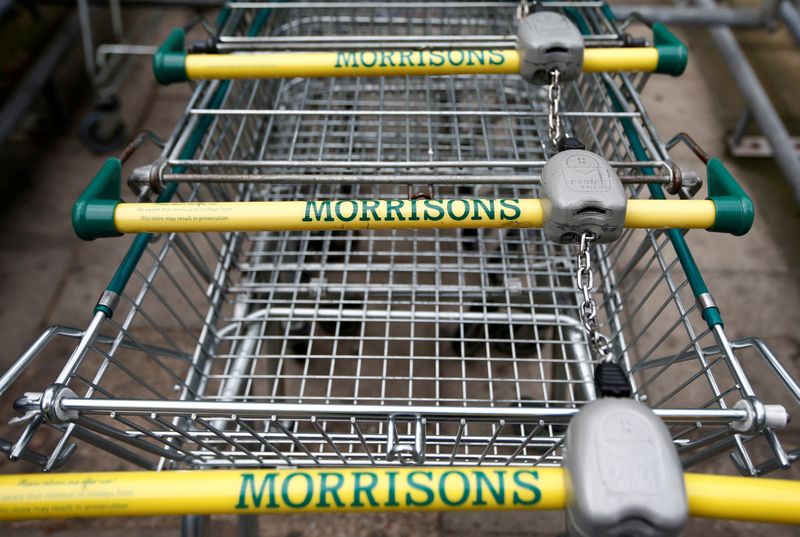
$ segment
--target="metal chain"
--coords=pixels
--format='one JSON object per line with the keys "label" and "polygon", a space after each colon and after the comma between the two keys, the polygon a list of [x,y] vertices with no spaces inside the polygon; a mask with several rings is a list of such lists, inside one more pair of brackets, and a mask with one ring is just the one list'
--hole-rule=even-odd
{"label": "metal chain", "polygon": [[518,20],[520,20],[528,16],[530,9],[529,4],[527,0],[520,0],[517,6],[516,11],[516,16]]}
{"label": "metal chain", "polygon": [[608,339],[599,332],[599,324],[597,320],[597,305],[591,294],[594,286],[592,269],[591,246],[596,237],[593,233],[587,232],[581,234],[580,245],[580,251],[577,258],[577,288],[581,292],[583,299],[579,309],[583,326],[587,333],[590,346],[598,358],[600,362],[611,362],[613,357]]}
{"label": "metal chain", "polygon": [[548,109],[548,121],[549,133],[552,144],[556,146],[558,141],[562,135],[562,128],[561,119],[559,115],[560,99],[560,86],[559,84],[560,72],[557,68],[550,71],[550,82],[547,87]]}

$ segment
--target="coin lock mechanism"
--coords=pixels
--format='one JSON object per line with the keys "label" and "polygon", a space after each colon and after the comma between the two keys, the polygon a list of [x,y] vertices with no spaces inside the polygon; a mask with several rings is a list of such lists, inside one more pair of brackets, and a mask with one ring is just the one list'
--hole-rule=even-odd
{"label": "coin lock mechanism", "polygon": [[548,239],[558,243],[573,243],[578,241],[582,233],[593,233],[595,242],[605,243],[616,240],[622,233],[627,205],[625,189],[615,171],[602,156],[586,150],[567,150],[558,153],[548,160],[542,171],[544,230]]}
{"label": "coin lock mechanism", "polygon": [[571,421],[565,437],[567,478],[567,527],[569,537],[669,537],[678,536],[688,517],[688,507],[681,463],[667,428],[661,419],[644,404],[630,399],[602,398],[585,405]]}
{"label": "coin lock mechanism", "polygon": [[544,85],[549,83],[549,75],[552,70],[559,70],[561,82],[567,82],[577,79],[582,71],[584,48],[584,40],[578,28],[565,16],[559,13],[548,11],[538,11],[527,16],[520,21],[517,33],[517,50],[520,56],[520,72],[523,79],[532,84]]}

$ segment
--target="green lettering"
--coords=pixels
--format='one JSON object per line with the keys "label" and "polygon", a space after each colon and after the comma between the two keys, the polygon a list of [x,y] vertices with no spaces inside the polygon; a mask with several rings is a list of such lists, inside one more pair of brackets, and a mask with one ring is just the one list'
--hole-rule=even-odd
{"label": "green lettering", "polygon": [[498,477],[497,489],[495,486],[487,475],[483,472],[475,472],[476,478],[476,499],[473,505],[486,505],[486,502],[483,498],[484,485],[487,487],[497,505],[505,505],[505,496],[504,479],[505,471],[501,470],[496,470],[492,472]]}
{"label": "green lettering", "polygon": [[[317,201],[307,201],[305,215],[302,221],[305,222],[321,221],[323,220],[329,222],[334,221],[331,211],[331,201],[325,201],[319,202]],[[314,217],[311,216],[313,210]],[[323,212],[325,216],[323,219]]]}
{"label": "green lettering", "polygon": [[[362,51],[361,54],[361,62],[364,67],[371,68],[376,64],[378,60],[378,54],[374,51]],[[372,59],[368,64],[366,58],[369,53]]]}
{"label": "green lettering", "polygon": [[418,204],[418,200],[416,199],[412,199],[414,200],[410,200],[411,206],[411,214],[409,218],[407,219],[410,221],[418,221],[421,219],[420,218],[417,214]]}
{"label": "green lettering", "polygon": [[402,67],[406,66],[405,61],[408,60],[408,66],[415,66],[411,57],[414,51],[399,51],[400,58],[399,65]]}
{"label": "green lettering", "polygon": [[434,497],[434,493],[429,485],[417,481],[413,478],[418,475],[427,477],[429,481],[432,480],[432,472],[426,471],[413,471],[408,474],[408,483],[409,487],[421,492],[425,493],[425,500],[419,501],[414,499],[411,492],[406,492],[406,506],[426,506],[432,504]]}
{"label": "green lettering", "polygon": [[[336,202],[335,206],[335,212],[337,217],[342,221],[349,222],[355,219],[358,214],[358,202],[351,200],[346,201],[340,201]],[[350,215],[346,216],[342,213],[341,208],[342,204],[351,204],[352,211]]]}
{"label": "green lettering", "polygon": [[[318,507],[330,507],[330,505],[325,498],[329,493],[338,507],[343,507],[344,505],[339,496],[339,489],[341,489],[344,483],[344,477],[338,473],[320,473],[321,478]],[[328,485],[328,478],[336,478],[336,483],[333,485]]]}
{"label": "green lettering", "polygon": [[472,201],[474,210],[471,220],[482,220],[483,218],[480,214],[479,208],[483,209],[484,212],[487,219],[493,220],[495,217],[495,209],[494,200],[483,200],[477,199]]}
{"label": "green lettering", "polygon": [[[458,221],[464,220],[469,214],[470,210],[470,202],[467,200],[448,200],[447,205],[447,212],[451,219]],[[462,203],[464,207],[464,211],[461,215],[457,215],[453,209],[453,205],[456,203]]]}
{"label": "green lettering", "polygon": [[394,471],[390,471],[385,473],[389,478],[388,499],[385,505],[387,507],[393,507],[400,506],[396,499],[396,479],[398,472]]}
{"label": "green lettering", "polygon": [[[442,500],[446,505],[457,506],[466,502],[470,494],[470,483],[468,477],[463,472],[457,471],[447,471],[442,474],[439,483],[439,493]],[[447,478],[451,475],[457,475],[461,478],[462,484],[453,490],[461,491],[461,496],[456,500],[452,500],[448,497],[447,492],[448,489],[446,484]]]}
{"label": "green lettering", "polygon": [[467,52],[468,59],[467,61],[467,65],[475,65],[474,58],[481,65],[485,65],[485,56],[484,58],[485,50],[479,50],[469,49]]}
{"label": "green lettering", "polygon": [[[284,479],[281,492],[283,503],[292,508],[302,508],[307,506],[311,501],[313,494],[313,481],[310,475],[300,472],[293,472]],[[291,480],[296,477],[303,477],[306,482],[306,492],[304,498],[299,502],[294,502],[289,495],[290,484]]]}
{"label": "green lettering", "polygon": [[424,55],[424,51],[420,50],[419,52],[418,50],[418,66],[423,67],[425,66],[424,60],[425,56]]}
{"label": "green lettering", "polygon": [[[441,220],[444,216],[445,212],[443,208],[438,201],[432,200],[424,200],[424,203],[426,210],[424,213],[423,219],[426,221],[437,221]],[[433,210],[438,214],[431,215],[428,210]]]}
{"label": "green lettering", "polygon": [[275,484],[276,474],[272,473],[265,474],[258,492],[255,489],[255,477],[253,473],[243,473],[239,501],[234,508],[239,509],[247,509],[248,505],[246,501],[246,493],[249,484],[251,500],[252,498],[253,508],[260,508],[263,497],[265,485],[269,484],[268,495],[269,500],[266,507],[271,508],[277,508],[278,504],[275,501]]}
{"label": "green lettering", "polygon": [[[404,200],[386,200],[386,214],[385,221],[404,221],[405,217],[402,215],[401,210],[404,205]],[[392,217],[392,213],[395,213],[396,217]]]}
{"label": "green lettering", "polygon": [[[456,49],[452,49],[447,51],[448,61],[454,66],[459,66],[463,63],[465,58],[465,54],[463,50]],[[458,53],[459,57],[458,63],[454,59],[454,53]]]}
{"label": "green lettering", "polygon": [[[362,213],[359,221],[382,221],[378,213],[378,209],[380,206],[380,202],[376,200],[362,200]],[[369,211],[373,216],[367,216]]]}
{"label": "green lettering", "polygon": [[534,505],[540,501],[542,496],[541,491],[534,483],[522,481],[522,477],[527,475],[532,476],[534,481],[538,481],[538,471],[517,470],[513,476],[514,482],[520,487],[524,488],[532,493],[532,498],[528,500],[522,499],[520,495],[516,490],[513,495],[513,505]]}
{"label": "green lettering", "polygon": [[501,51],[497,50],[489,50],[489,65],[501,65],[505,62],[505,58]]}
{"label": "green lettering", "polygon": [[381,62],[380,66],[383,67],[392,66],[390,67],[395,67],[394,60],[393,62],[393,57],[394,51],[381,51]]}
{"label": "green lettering", "polygon": [[515,220],[520,217],[521,213],[521,209],[519,207],[519,200],[515,199],[509,200],[503,199],[498,201],[502,208],[510,210],[510,216],[505,210],[501,209],[500,214],[500,220]]}
{"label": "green lettering", "polygon": [[353,52],[347,52],[337,51],[337,54],[335,68],[347,67],[351,67],[351,61],[352,63],[352,67],[359,67],[356,54]]}
{"label": "green lettering", "polygon": [[444,52],[439,50],[430,50],[430,60],[429,65],[433,67],[441,66],[445,63]]}
{"label": "green lettering", "polygon": [[[374,498],[373,489],[377,486],[378,478],[374,473],[369,472],[354,472],[355,482],[353,492],[354,497],[352,505],[354,507],[363,507],[364,505],[360,498],[362,492],[366,497],[371,507],[378,507],[378,504]],[[370,477],[370,482],[366,485],[362,485],[361,480],[362,477]]]}

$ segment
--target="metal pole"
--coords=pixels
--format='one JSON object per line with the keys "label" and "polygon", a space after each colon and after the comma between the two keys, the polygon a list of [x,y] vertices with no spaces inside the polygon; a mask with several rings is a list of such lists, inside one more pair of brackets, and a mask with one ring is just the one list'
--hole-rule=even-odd
{"label": "metal pole", "polygon": [[705,26],[722,25],[731,27],[751,29],[772,28],[775,23],[775,14],[780,19],[797,44],[800,45],[800,14],[796,5],[790,0],[780,0],[773,14],[769,5],[759,8],[736,8],[718,7],[711,9],[701,7],[677,6],[623,5],[613,7],[613,11],[616,16],[623,19],[636,12],[649,20],[675,25],[688,26]]}
{"label": "metal pole", "polygon": [[[717,26],[708,29],[720,53],[723,57],[759,128],[769,141],[776,161],[793,188],[796,199],[800,202],[800,157],[794,146],[792,139],[733,34],[729,28]],[[715,0],[696,0],[699,5],[709,9],[716,8]]]}
{"label": "metal pole", "polygon": [[789,0],[783,0],[780,5],[778,13],[787,30],[792,36],[797,44],[800,45],[800,12],[798,12],[798,8]]}
{"label": "metal pole", "polygon": [[712,9],[703,7],[675,6],[629,5],[619,5],[612,8],[615,15],[620,18],[626,18],[635,12],[650,20],[669,24],[689,26],[725,25],[746,28],[762,28],[766,26],[765,10],[758,8],[732,8],[716,7]]}

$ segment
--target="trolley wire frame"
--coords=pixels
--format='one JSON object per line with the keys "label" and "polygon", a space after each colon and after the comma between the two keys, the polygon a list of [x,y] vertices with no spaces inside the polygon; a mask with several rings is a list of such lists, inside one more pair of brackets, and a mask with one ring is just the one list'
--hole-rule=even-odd
{"label": "trolley wire frame", "polygon": [[[111,317],[99,310],[78,344],[54,383],[70,387],[54,402],[62,414],[46,418],[34,411],[10,451],[20,456],[42,422],[61,432],[44,457],[48,469],[62,461],[74,437],[145,468],[415,464],[560,465],[563,433],[570,416],[595,397],[588,346],[579,321],[572,248],[547,241],[540,230],[454,230],[342,232],[264,232],[149,236]],[[485,76],[412,79],[312,79],[200,82],[161,157],[165,180],[185,173],[191,181],[171,184],[180,201],[231,201],[399,197],[415,194],[408,183],[432,184],[427,194],[509,198],[528,196],[539,189],[532,180],[549,155],[544,94],[514,77]],[[596,295],[603,327],[632,380],[635,394],[663,416],[688,467],[722,452],[733,452],[742,472],[753,474],[788,465],[793,459],[770,428],[740,433],[730,427],[747,416],[732,404],[742,399],[759,401],[721,327],[706,324],[671,236],[658,230],[627,230],[616,244],[595,246],[601,285]],[[637,95],[647,77],[585,74],[564,90],[566,128],[629,175],[660,169],[667,178],[673,167]],[[223,28],[235,37],[257,18],[255,11],[234,3]],[[434,178],[463,172],[480,177],[511,176],[509,180],[475,186],[437,184]],[[748,448],[757,437],[767,440],[771,457],[759,467]],[[226,182],[231,174],[274,177],[275,181]],[[49,394],[45,383],[29,398],[36,406]],[[776,358],[756,344],[753,348],[779,371]],[[629,136],[632,128],[646,156],[638,156]],[[629,185],[631,197],[648,196],[642,185]],[[420,169],[429,173],[431,182],[410,180]],[[289,173],[305,178],[291,183],[282,179]],[[395,179],[370,182],[367,174]]]}

